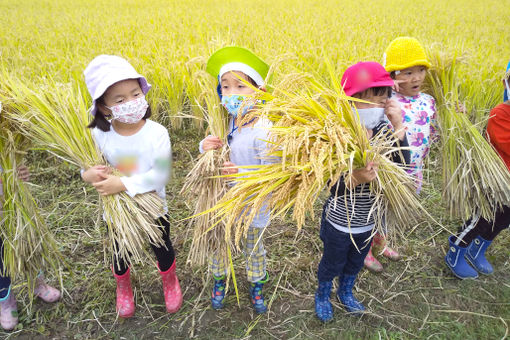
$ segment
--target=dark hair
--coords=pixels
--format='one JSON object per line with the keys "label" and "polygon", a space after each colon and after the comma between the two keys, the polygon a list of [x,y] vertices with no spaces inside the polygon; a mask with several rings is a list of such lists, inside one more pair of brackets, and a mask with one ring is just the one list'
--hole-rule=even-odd
{"label": "dark hair", "polygon": [[363,91],[353,94],[352,97],[355,97],[361,99],[367,97],[371,95],[376,96],[380,96],[387,95],[389,99],[390,96],[391,98],[392,92],[392,88],[388,86],[383,86],[385,87],[375,87],[369,88]]}
{"label": "dark hair", "polygon": [[[218,84],[216,90],[218,95],[221,101],[222,96],[221,89],[221,80],[219,76],[218,77]],[[249,76],[243,73],[246,77],[248,79],[244,79],[246,80],[252,85],[257,88],[258,88],[259,85]]]}
{"label": "dark hair", "polygon": [[[103,108],[101,107],[105,106],[104,101],[103,95],[96,100],[96,112],[93,119],[86,128],[93,128],[97,127],[100,131],[106,132],[110,131],[111,124],[106,118],[103,112],[102,113]],[[142,119],[145,120],[151,117],[151,108],[149,103],[146,113]]]}

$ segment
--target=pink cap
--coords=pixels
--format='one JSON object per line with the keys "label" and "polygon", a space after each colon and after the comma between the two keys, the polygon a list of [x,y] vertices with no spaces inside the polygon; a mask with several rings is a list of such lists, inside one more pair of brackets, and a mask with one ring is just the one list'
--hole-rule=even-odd
{"label": "pink cap", "polygon": [[341,84],[342,82],[346,95],[351,96],[357,93],[365,91],[367,89],[375,87],[390,87],[394,85],[394,82],[389,73],[384,68],[382,65],[376,62],[359,62],[346,69],[342,77]]}

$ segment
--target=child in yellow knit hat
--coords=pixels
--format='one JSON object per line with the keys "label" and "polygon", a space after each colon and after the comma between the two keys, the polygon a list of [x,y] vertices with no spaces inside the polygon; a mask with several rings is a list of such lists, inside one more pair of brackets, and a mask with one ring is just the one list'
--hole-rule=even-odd
{"label": "child in yellow knit hat", "polygon": [[[409,37],[398,37],[390,43],[385,52],[383,64],[396,83],[396,90],[392,94],[392,98],[400,104],[402,111],[402,119],[411,151],[410,163],[408,172],[415,176],[416,180],[417,192],[420,192],[422,185],[424,160],[428,154],[435,131],[436,107],[434,97],[421,92],[427,70],[431,66],[423,47],[417,39]],[[382,255],[393,260],[397,260],[401,257],[397,252],[386,246],[386,240],[384,236],[378,234],[374,236],[373,244],[383,249]],[[365,266],[369,269],[375,271],[382,271],[383,267],[370,251],[365,260]]]}

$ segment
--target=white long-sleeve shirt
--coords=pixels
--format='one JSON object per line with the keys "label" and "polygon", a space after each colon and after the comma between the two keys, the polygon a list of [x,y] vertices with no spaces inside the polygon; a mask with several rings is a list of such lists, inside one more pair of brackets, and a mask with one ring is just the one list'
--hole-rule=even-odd
{"label": "white long-sleeve shirt", "polygon": [[165,186],[169,179],[171,164],[171,145],[168,132],[162,125],[147,119],[144,125],[136,134],[129,136],[123,136],[118,134],[113,127],[107,132],[102,131],[97,128],[92,129],[92,134],[100,150],[103,154],[109,164],[117,169],[124,175],[120,178],[127,190],[126,191],[129,196],[134,197],[135,195],[154,191],[165,201]]}

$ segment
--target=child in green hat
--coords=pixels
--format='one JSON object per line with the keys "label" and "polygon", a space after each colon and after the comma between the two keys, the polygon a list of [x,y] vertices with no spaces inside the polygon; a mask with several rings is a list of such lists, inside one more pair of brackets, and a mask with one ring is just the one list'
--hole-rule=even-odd
{"label": "child in green hat", "polygon": [[[224,164],[223,174],[232,174],[250,170],[236,167],[241,166],[266,164],[270,161],[265,157],[269,148],[266,142],[268,138],[268,129],[271,125],[270,121],[257,115],[247,122],[240,126],[241,117],[254,110],[254,104],[248,105],[245,101],[251,97],[256,91],[241,80],[242,78],[255,87],[264,90],[264,82],[269,70],[269,66],[252,52],[244,48],[231,46],[223,48],[215,52],[209,59],[207,65],[207,72],[218,79],[217,92],[222,104],[228,112],[230,119],[229,126],[230,132],[226,138],[230,149],[230,161]],[[269,223],[270,215],[268,209],[262,209],[250,225],[244,244],[244,252],[246,256],[246,272],[250,287],[251,300],[256,313],[266,313],[267,307],[261,290],[268,279],[266,268],[266,253],[261,237],[264,229]],[[214,286],[212,292],[211,302],[214,309],[221,309],[224,305],[226,278],[228,271],[227,259],[215,255],[211,260],[211,267],[214,278]],[[199,148],[201,153],[222,147],[224,142],[217,136],[209,136],[200,142]]]}

